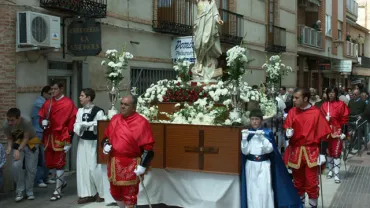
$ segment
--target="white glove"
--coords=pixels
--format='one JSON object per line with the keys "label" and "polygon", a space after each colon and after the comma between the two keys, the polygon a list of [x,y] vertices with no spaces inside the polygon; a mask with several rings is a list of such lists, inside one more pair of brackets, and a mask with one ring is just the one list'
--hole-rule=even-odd
{"label": "white glove", "polygon": [[105,154],[109,154],[110,150],[111,152],[112,146],[113,145],[107,144],[106,144],[103,149],[103,153]]}
{"label": "white glove", "polygon": [[340,136],[341,141],[342,140],[346,138],[346,135],[342,133]]}
{"label": "white glove", "polygon": [[264,135],[264,131],[262,130],[257,130],[255,134],[258,135]]}
{"label": "white glove", "polygon": [[138,176],[143,175],[145,173],[146,169],[147,168],[140,166],[142,165],[138,165],[134,171],[134,173]]}
{"label": "white glove", "polygon": [[247,140],[247,139],[249,135],[249,130],[248,129],[244,129],[240,132],[242,132],[242,140]]}
{"label": "white glove", "polygon": [[285,143],[285,147],[286,149],[289,145],[289,140],[286,140]]}
{"label": "white glove", "polygon": [[320,165],[324,164],[326,161],[325,155],[321,155],[321,153],[318,158],[317,164]]}
{"label": "white glove", "polygon": [[72,145],[65,145],[64,148],[64,152],[66,153],[70,150],[71,146]]}
{"label": "white glove", "polygon": [[290,128],[286,130],[286,135],[289,139],[290,138],[292,137],[294,133],[294,129]]}

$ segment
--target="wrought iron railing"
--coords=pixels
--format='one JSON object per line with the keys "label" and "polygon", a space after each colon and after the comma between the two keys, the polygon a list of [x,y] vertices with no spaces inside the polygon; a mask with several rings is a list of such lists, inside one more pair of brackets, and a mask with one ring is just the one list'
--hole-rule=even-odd
{"label": "wrought iron railing", "polygon": [[138,68],[133,68],[131,69],[130,80],[131,80],[130,85],[130,89],[133,87],[137,87],[138,91],[136,92],[141,95],[141,94],[145,93],[146,89],[148,89],[151,85],[152,84],[157,82],[160,80],[166,79],[171,80],[176,79],[176,75],[177,73],[172,69],[158,69]]}
{"label": "wrought iron railing", "polygon": [[[153,30],[157,32],[170,34],[187,36],[188,35],[193,35],[193,25],[197,15],[196,10],[196,6],[193,0],[156,0],[155,3],[154,17],[153,24]],[[225,22],[220,28],[220,37],[222,42],[234,44],[239,44],[244,36],[244,29],[243,16],[239,14],[228,11],[229,10],[220,9],[219,11],[221,19]]]}
{"label": "wrought iron railing", "polygon": [[220,16],[224,23],[221,27],[220,34],[221,42],[233,44],[240,44],[244,36],[244,22],[243,15],[228,11],[229,10],[220,9],[219,12]]}
{"label": "wrought iron railing", "polygon": [[347,56],[356,57],[358,56],[358,44],[353,43],[349,41],[346,41],[346,54]]}
{"label": "wrought iron railing", "polygon": [[272,25],[267,25],[267,38],[266,51],[271,52],[277,52],[277,53],[286,51],[286,30],[287,29]]}
{"label": "wrought iron railing", "polygon": [[64,11],[68,11],[80,16],[86,17],[97,18],[102,18],[106,17],[107,5],[107,0],[40,0],[40,6],[44,8],[53,9],[63,10]]}
{"label": "wrought iron railing", "polygon": [[194,13],[195,9],[194,7],[195,5],[193,0],[157,0],[155,2],[156,6],[156,10],[154,11],[153,30],[157,32],[174,34],[177,35],[192,35],[193,31],[192,27],[194,20],[195,14]]}
{"label": "wrought iron railing", "polygon": [[347,3],[347,10],[356,17],[358,17],[358,3],[354,0],[348,0],[346,1]]}
{"label": "wrought iron railing", "polygon": [[305,45],[318,48],[322,48],[322,32],[310,27],[308,27],[304,25],[298,25],[298,40],[299,44]]}

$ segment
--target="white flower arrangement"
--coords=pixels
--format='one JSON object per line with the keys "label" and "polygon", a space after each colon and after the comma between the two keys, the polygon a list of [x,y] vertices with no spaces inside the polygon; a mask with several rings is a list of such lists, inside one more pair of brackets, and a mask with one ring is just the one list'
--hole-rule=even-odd
{"label": "white flower arrangement", "polygon": [[105,65],[107,66],[107,70],[106,75],[107,75],[107,79],[113,82],[114,81],[119,82],[124,78],[123,74],[124,72],[123,71],[127,69],[128,64],[128,60],[132,59],[135,57],[129,52],[124,51],[120,53],[119,54],[117,50],[113,49],[114,50],[107,50],[105,54],[105,57],[109,60],[107,61],[103,60],[101,63],[102,66]]}
{"label": "white flower arrangement", "polygon": [[291,67],[284,64],[283,64],[279,55],[274,55],[269,58],[271,59],[267,59],[265,64],[262,65],[262,68],[266,70],[268,80],[271,82],[275,83],[279,82],[282,77],[293,71]]}
{"label": "white flower arrangement", "polygon": [[234,46],[234,47],[228,50],[227,53],[227,59],[226,57],[227,62],[227,66],[231,66],[238,60],[245,63],[246,62],[248,62],[248,59],[246,55],[246,49],[243,47],[238,46]]}
{"label": "white flower arrangement", "polygon": [[[241,123],[246,124],[249,120],[245,114],[240,118],[231,121],[228,115],[232,102],[230,88],[233,84],[220,81],[216,84],[203,87],[201,92],[198,93],[199,97],[191,104],[185,101],[180,103],[176,102],[175,107],[180,107],[180,109],[174,113],[170,114],[163,112],[159,112],[159,113],[167,116],[170,120],[158,120],[158,107],[156,104],[159,102],[163,102],[169,90],[175,91],[179,91],[179,89],[184,89],[189,86],[183,83],[179,80],[159,80],[156,84],[152,84],[138,99],[137,112],[145,117],[152,122],[181,124],[216,125],[232,125],[235,123]],[[247,103],[251,100],[259,101],[261,109],[265,114],[267,116],[273,116],[276,114],[273,110],[276,103],[269,101],[266,96],[257,91],[252,91],[248,84],[240,79],[240,99]]]}
{"label": "white flower arrangement", "polygon": [[186,60],[184,56],[180,56],[177,60],[175,65],[173,68],[177,73],[177,79],[179,79],[183,81],[184,82],[190,81],[192,76],[192,71],[191,73],[190,68],[191,62]]}
{"label": "white flower arrangement", "polygon": [[241,76],[245,74],[246,70],[245,71],[245,66],[248,62],[248,59],[246,53],[246,48],[238,46],[234,46],[234,47],[228,50],[226,54],[227,54],[226,60],[228,69],[227,70],[229,75],[229,79],[232,80],[237,81]]}

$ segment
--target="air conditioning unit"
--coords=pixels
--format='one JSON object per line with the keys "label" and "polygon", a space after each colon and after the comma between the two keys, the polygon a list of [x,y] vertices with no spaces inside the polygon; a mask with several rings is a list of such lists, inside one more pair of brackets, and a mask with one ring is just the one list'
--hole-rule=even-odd
{"label": "air conditioning unit", "polygon": [[17,24],[16,37],[17,51],[26,50],[32,48],[51,48],[58,49],[60,48],[61,36],[60,30],[61,28],[60,17],[54,16],[38,13],[27,11],[17,12]]}

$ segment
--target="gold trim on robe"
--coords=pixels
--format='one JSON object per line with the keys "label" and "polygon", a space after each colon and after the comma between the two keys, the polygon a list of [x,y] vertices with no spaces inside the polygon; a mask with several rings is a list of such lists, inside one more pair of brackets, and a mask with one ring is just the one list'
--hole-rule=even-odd
{"label": "gold trim on robe", "polygon": [[[317,166],[317,159],[319,155],[319,151],[318,148],[301,146],[302,147],[298,147],[293,151],[291,150],[288,161],[288,167],[294,168],[295,169],[299,169],[301,165],[302,159],[302,154],[303,154],[306,160],[308,167],[311,168]],[[295,158],[292,158],[290,157],[294,155],[296,156]],[[298,156],[298,158],[297,159],[297,154]]]}
{"label": "gold trim on robe", "polygon": [[[139,178],[137,177],[136,176],[134,180],[119,180],[117,179],[116,166],[116,157],[112,157],[110,160],[110,176],[108,177],[109,181],[115,185],[122,186],[128,186],[135,185],[139,183]],[[131,167],[123,167],[122,171],[126,172],[130,172],[133,173],[133,172],[136,168],[139,163],[140,165],[141,159],[139,156],[138,158],[136,158],[135,164],[131,164],[135,166]],[[124,177],[124,175],[120,176],[123,177]]]}

